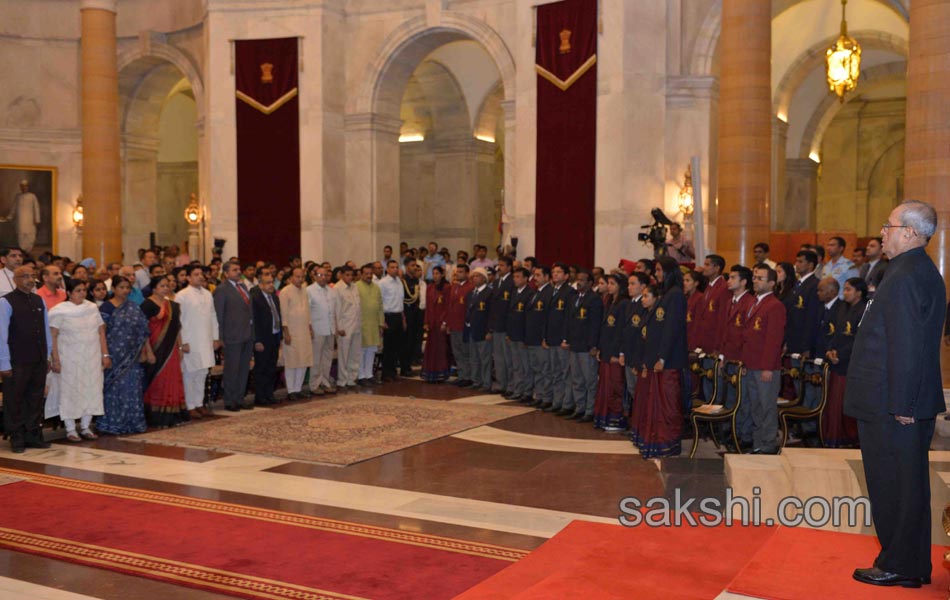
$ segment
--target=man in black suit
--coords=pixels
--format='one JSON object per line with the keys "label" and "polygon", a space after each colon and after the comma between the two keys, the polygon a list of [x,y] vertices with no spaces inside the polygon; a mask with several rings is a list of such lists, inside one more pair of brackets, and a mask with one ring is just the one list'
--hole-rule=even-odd
{"label": "man in black suit", "polygon": [[224,280],[216,287],[213,295],[216,315],[218,319],[220,336],[223,346],[223,393],[226,409],[230,411],[253,408],[252,404],[242,403],[247,389],[247,382],[253,345],[253,322],[249,291],[241,280],[242,272],[240,262],[230,260],[223,268]]}
{"label": "man in black suit", "polygon": [[258,280],[258,284],[251,292],[251,303],[255,328],[254,361],[253,373],[254,377],[255,405],[268,405],[277,403],[273,395],[275,387],[277,364],[282,327],[280,304],[276,296],[273,276],[268,273],[263,273]]}
{"label": "man in black suit", "polygon": [[865,262],[859,271],[859,276],[867,282],[869,289],[869,297],[872,297],[884,276],[888,265],[888,260],[883,257],[883,247],[882,238],[876,236],[869,241],[865,251]]}
{"label": "man in black suit", "polygon": [[796,256],[795,269],[798,279],[792,291],[792,300],[788,310],[785,339],[786,353],[799,354],[806,358],[815,356],[815,347],[822,306],[817,294],[818,278],[815,273],[818,262],[817,254],[811,250],[801,250]]}
{"label": "man in black suit", "polygon": [[533,292],[528,283],[530,273],[526,268],[520,267],[512,270],[512,280],[514,288],[509,305],[506,322],[506,330],[504,334],[508,343],[512,356],[512,370],[509,385],[509,399],[519,401],[530,398],[533,384],[533,376],[530,368],[528,352],[524,342],[525,325],[529,299]]}
{"label": "man in black suit", "polygon": [[937,227],[936,210],[924,202],[909,200],[894,208],[882,230],[884,248],[891,260],[886,275],[860,321],[849,368],[844,413],[856,417],[872,515],[881,549],[871,568],[855,569],[854,578],[860,582],[885,586],[919,587],[931,581],[931,515],[928,453],[937,414],[945,410],[940,363],[940,343],[946,300],[943,278],[924,249]]}

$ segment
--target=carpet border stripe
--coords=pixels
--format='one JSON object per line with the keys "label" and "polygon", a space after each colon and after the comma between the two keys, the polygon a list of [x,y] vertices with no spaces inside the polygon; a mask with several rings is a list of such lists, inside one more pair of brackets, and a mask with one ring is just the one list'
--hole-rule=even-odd
{"label": "carpet border stripe", "polygon": [[7,528],[0,527],[0,547],[96,567],[103,567],[123,573],[176,583],[186,583],[191,586],[253,598],[261,598],[271,600],[366,600],[361,597],[340,594],[278,581],[130,552]]}
{"label": "carpet border stripe", "polygon": [[292,526],[356,536],[512,562],[516,562],[528,555],[531,551],[433,535],[359,524],[311,516],[159,492],[136,489],[0,467],[0,473],[13,474],[35,484],[115,497],[124,498],[217,513]]}

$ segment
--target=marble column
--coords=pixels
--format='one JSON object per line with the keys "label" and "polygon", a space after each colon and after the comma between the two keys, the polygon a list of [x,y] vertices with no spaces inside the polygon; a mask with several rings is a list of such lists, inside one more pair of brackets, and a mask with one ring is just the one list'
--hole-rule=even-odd
{"label": "marble column", "polygon": [[818,174],[819,164],[808,158],[802,159],[796,159],[784,160],[784,174],[785,182],[781,204],[782,210],[778,217],[782,225],[782,231],[792,232],[799,231],[816,231],[817,217]]}
{"label": "marble column", "polygon": [[928,251],[946,278],[950,264],[950,154],[946,151],[950,144],[950,113],[945,109],[950,103],[950,35],[950,4],[942,0],[915,0],[911,3],[907,83],[905,170],[904,189],[906,198],[922,200],[935,206],[938,216],[938,227],[935,235],[928,245]]}
{"label": "marble column", "polygon": [[83,254],[104,262],[122,260],[122,235],[118,105],[117,43],[116,34],[116,0],[81,0],[81,17],[82,185],[84,204]]}
{"label": "marble column", "polygon": [[769,195],[770,191],[772,126],[770,74],[771,32],[771,3],[759,0],[723,0],[720,42],[719,165],[717,221],[720,233],[716,250],[725,257],[727,265],[738,263],[751,264],[753,244],[762,241],[768,242],[770,233]]}

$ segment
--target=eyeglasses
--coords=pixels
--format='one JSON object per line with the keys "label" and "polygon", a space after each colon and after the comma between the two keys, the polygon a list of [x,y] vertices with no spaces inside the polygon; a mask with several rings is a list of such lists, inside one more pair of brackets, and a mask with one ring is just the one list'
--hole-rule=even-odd
{"label": "eyeglasses", "polygon": [[912,226],[904,225],[896,225],[888,223],[884,223],[881,227],[881,229],[886,231],[892,228],[908,228]]}

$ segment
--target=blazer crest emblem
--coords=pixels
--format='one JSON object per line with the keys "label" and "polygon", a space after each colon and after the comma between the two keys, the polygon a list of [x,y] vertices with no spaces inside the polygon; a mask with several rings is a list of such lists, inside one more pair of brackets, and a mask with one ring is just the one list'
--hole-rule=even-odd
{"label": "blazer crest emblem", "polygon": [[613,315],[609,315],[607,318],[606,322],[609,327],[613,327],[615,325],[616,319]]}
{"label": "blazer crest emblem", "polygon": [[656,319],[658,322],[662,322],[664,320],[665,316],[665,310],[661,307],[656,309]]}
{"label": "blazer crest emblem", "polygon": [[756,331],[761,331],[761,326],[762,318],[760,317],[756,317],[753,324],[753,329]]}

